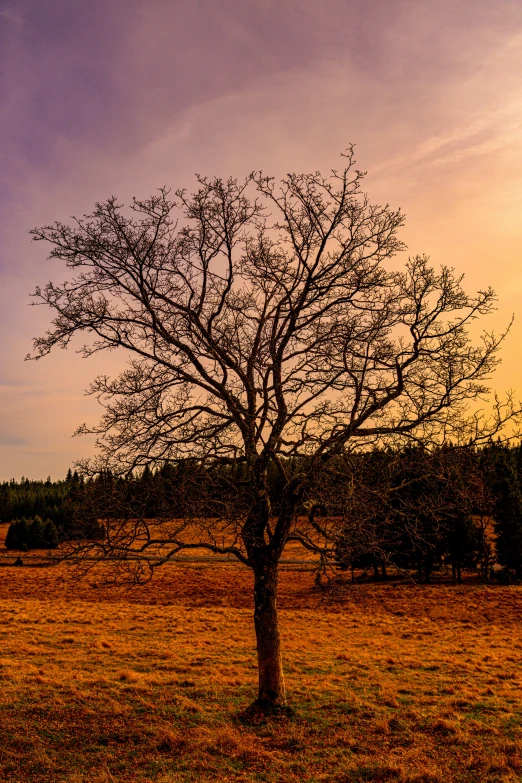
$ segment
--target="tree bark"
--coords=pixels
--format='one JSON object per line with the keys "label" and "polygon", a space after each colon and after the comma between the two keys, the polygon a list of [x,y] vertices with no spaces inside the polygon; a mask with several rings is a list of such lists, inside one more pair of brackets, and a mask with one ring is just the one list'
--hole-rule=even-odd
{"label": "tree bark", "polygon": [[277,563],[254,568],[254,594],[255,604],[254,619],[257,642],[259,685],[257,705],[263,708],[268,709],[286,704],[286,695],[282,663],[282,659],[277,610],[277,584],[278,580]]}

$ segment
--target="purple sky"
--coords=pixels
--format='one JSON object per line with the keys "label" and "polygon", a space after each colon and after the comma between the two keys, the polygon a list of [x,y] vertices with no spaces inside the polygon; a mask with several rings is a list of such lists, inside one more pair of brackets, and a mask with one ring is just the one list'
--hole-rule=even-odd
{"label": "purple sky", "polygon": [[[36,363],[23,361],[33,337],[44,329],[50,314],[26,305],[36,284],[63,277],[62,269],[45,260],[45,247],[29,243],[27,232],[33,226],[89,211],[94,201],[115,193],[120,199],[149,195],[158,185],[190,186],[193,173],[242,174],[259,167],[271,174],[334,167],[347,143],[356,142],[359,166],[368,170],[367,188],[372,199],[401,206],[408,216],[404,237],[412,253],[420,252],[465,271],[470,289],[491,284],[500,296],[499,312],[487,324],[498,328],[520,310],[522,226],[522,2],[513,0],[219,0],[0,0],[0,332],[0,478],[63,476],[73,459],[91,452],[88,439],[70,439],[78,423],[96,421],[100,413],[95,402],[83,396],[83,389],[100,370],[111,372],[121,366],[115,355],[84,361],[68,350]],[[511,387],[522,393],[522,373],[518,351],[522,336],[522,317],[517,319],[494,384],[500,390]]]}

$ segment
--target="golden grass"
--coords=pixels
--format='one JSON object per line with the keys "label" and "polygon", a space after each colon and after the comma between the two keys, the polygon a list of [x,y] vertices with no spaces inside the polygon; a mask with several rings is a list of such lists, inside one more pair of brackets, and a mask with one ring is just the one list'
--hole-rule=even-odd
{"label": "golden grass", "polygon": [[255,722],[240,719],[240,713],[255,696],[256,673],[250,574],[240,566],[208,564],[164,566],[150,585],[120,592],[83,583],[64,583],[65,568],[0,567],[0,781],[71,783],[223,781],[296,781],[348,783],[363,781],[409,783],[522,781],[522,591],[521,587],[362,585],[347,590],[340,602],[326,600],[314,589],[309,572],[284,570],[281,577],[281,619],[287,683],[295,716]]}

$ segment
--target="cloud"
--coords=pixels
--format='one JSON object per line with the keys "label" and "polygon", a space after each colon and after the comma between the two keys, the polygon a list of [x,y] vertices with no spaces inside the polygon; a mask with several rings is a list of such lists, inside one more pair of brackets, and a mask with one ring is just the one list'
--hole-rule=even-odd
{"label": "cloud", "polygon": [[26,447],[30,443],[24,438],[15,434],[0,430],[0,446],[19,447]]}
{"label": "cloud", "polygon": [[24,23],[24,19],[15,11],[6,8],[0,10],[0,17],[7,19],[7,20],[16,24],[21,25]]}
{"label": "cloud", "polygon": [[514,145],[520,147],[522,136],[522,93],[518,93],[516,99],[499,108],[468,117],[466,123],[462,125],[458,124],[437,134],[423,138],[411,149],[392,157],[381,164],[372,168],[373,174],[395,171],[407,165],[410,171],[416,166],[420,170],[432,167],[447,167],[473,157],[481,156],[484,161],[494,152],[510,148]]}

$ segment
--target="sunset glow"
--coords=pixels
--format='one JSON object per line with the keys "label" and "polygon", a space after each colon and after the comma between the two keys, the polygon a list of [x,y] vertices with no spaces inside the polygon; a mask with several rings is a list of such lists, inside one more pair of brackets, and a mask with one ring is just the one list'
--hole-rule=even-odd
{"label": "sunset glow", "polygon": [[62,477],[75,459],[93,452],[92,439],[70,439],[78,424],[97,421],[101,410],[83,392],[95,375],[120,369],[125,357],[113,353],[83,361],[71,350],[24,364],[33,337],[44,332],[51,316],[45,309],[27,307],[34,287],[65,276],[60,264],[46,260],[46,247],[30,242],[28,231],[35,226],[90,212],[94,203],[114,194],[125,204],[134,195],[145,198],[161,186],[193,188],[195,173],[240,176],[258,168],[271,175],[336,168],[341,150],[355,143],[359,168],[369,171],[364,185],[372,201],[402,208],[408,218],[401,235],[411,254],[427,253],[434,264],[447,264],[465,274],[468,291],[492,286],[498,294],[498,310],[482,326],[499,331],[516,317],[491,388],[500,392],[511,388],[522,397],[521,341],[522,247],[522,6],[519,0],[462,0],[458,3],[441,0],[282,0],[205,0],[101,2],[0,0],[1,177],[0,181],[1,231],[0,479]]}

